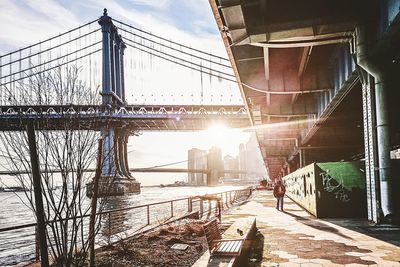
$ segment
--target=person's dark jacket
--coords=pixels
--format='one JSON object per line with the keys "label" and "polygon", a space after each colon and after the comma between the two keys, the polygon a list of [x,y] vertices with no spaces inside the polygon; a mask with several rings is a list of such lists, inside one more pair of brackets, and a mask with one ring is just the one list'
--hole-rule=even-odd
{"label": "person's dark jacket", "polygon": [[285,195],[286,190],[285,186],[281,183],[279,183],[275,185],[273,193],[274,195],[274,197],[281,197]]}

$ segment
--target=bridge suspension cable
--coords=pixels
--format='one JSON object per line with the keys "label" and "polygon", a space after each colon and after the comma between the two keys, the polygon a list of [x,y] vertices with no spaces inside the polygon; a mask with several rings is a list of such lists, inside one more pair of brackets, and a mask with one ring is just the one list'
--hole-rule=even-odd
{"label": "bridge suspension cable", "polygon": [[[229,62],[229,59],[219,56],[197,49],[191,47],[165,38],[160,36],[138,28],[128,24],[116,19],[111,19],[114,21],[129,28],[134,30],[145,34],[159,39],[170,43],[193,51],[205,55],[216,58],[222,61]],[[142,36],[138,35],[137,34],[138,37],[143,38]],[[122,27],[117,27],[120,28]]]}
{"label": "bridge suspension cable", "polygon": [[[0,56],[0,105],[35,105],[32,88],[39,87],[35,82],[43,81],[51,71],[58,72],[57,68],[64,66],[75,66],[79,71],[79,81],[85,83],[93,92],[97,91],[102,82],[101,70],[102,66],[102,59],[101,55],[102,47],[102,35],[101,28],[97,26],[97,19],[47,39]],[[203,101],[203,74],[210,77],[210,85],[205,89],[215,92],[216,85],[212,86],[211,80],[212,76],[218,79],[217,87],[222,80],[237,83],[228,59],[181,43],[176,42],[112,18],[115,27],[121,35],[126,45],[139,52],[127,52],[131,57],[131,69],[132,71],[132,58],[136,67],[135,78],[128,74],[126,84],[138,90],[145,85],[149,92],[156,90],[157,85],[145,80],[151,77],[150,73],[156,73],[162,68],[170,68],[161,61],[169,61],[171,66],[178,65],[201,74],[200,79],[187,71],[178,73],[188,82],[190,78],[201,82],[201,101]],[[130,62],[125,60],[124,64],[127,70]],[[162,79],[171,80],[165,73]],[[192,81],[191,89],[197,89]],[[192,92],[191,97],[197,94]],[[154,60],[158,57],[162,60]],[[146,101],[142,94],[142,100]]]}
{"label": "bridge suspension cable", "polygon": [[[211,76],[226,80],[233,82],[237,82],[234,80],[235,76],[231,74],[221,71],[207,67],[201,65],[172,55],[167,53],[161,52],[152,48],[128,39],[124,39],[132,42],[134,42],[133,43],[144,47],[155,52],[157,52],[155,53],[146,50],[138,47],[129,43],[125,44],[141,51],[168,61],[185,67],[194,70],[207,74]],[[164,55],[184,62],[199,67],[199,69],[193,67],[185,64],[181,62],[175,61],[171,59],[164,57]],[[232,79],[222,76],[213,74],[212,72],[227,76],[232,78]],[[208,70],[210,72],[203,71],[202,69]],[[158,52],[161,54],[156,54]]]}
{"label": "bridge suspension cable", "polygon": [[[1,77],[2,79],[8,78],[15,75],[23,73],[26,74],[27,72],[28,71],[36,69],[36,68],[44,66],[53,62],[56,62],[63,59],[67,57],[78,53],[92,47],[101,43],[101,41],[100,41],[87,46],[86,46],[72,52],[66,54],[62,56],[52,59],[27,68]],[[85,57],[101,51],[101,48],[96,50],[88,53],[65,62],[58,62],[57,65],[48,68],[40,71],[36,71],[32,74],[28,75],[30,74],[24,76],[20,78],[14,79],[4,83],[1,83],[0,86],[2,86],[10,83],[19,81],[23,79],[31,77],[48,71],[81,59]]]}
{"label": "bridge suspension cable", "polygon": [[[116,27],[120,30],[124,32],[140,39],[142,39],[166,48],[183,54],[202,60],[211,62],[211,63],[219,65],[227,68],[231,68],[231,66],[223,63],[214,61],[215,60],[205,58],[201,56],[195,55],[197,54],[187,52],[177,48],[175,48],[169,45],[161,43],[139,35],[135,33],[127,31],[126,29],[120,27]],[[131,41],[133,40],[129,39],[127,39]]]}
{"label": "bridge suspension cable", "polygon": [[74,28],[65,32],[59,34],[55,36],[51,37],[47,39],[19,49],[15,50],[3,55],[0,55],[0,58],[7,57],[5,56],[9,56],[12,54],[21,52],[21,51],[29,49],[51,41],[66,35],[83,28],[98,21],[98,18],[87,23]]}
{"label": "bridge suspension cable", "polygon": [[[40,90],[39,86],[48,85],[52,82],[44,80],[60,75],[65,76],[65,83],[70,76],[69,72],[74,69],[79,73],[79,82],[86,84],[91,91],[96,92],[91,88],[93,83],[98,87],[100,84],[101,48],[101,29],[97,26],[91,25],[99,21],[96,19],[78,27],[36,43],[0,56],[0,105],[14,105],[12,104],[26,105],[39,104],[34,101],[40,98],[49,100],[53,98],[35,96],[37,90],[43,94],[53,94],[46,90]],[[65,97],[71,94],[68,92],[63,92]],[[69,97],[71,104],[72,104],[74,97]],[[63,90],[71,90],[68,86]],[[69,66],[62,70],[62,66]]]}

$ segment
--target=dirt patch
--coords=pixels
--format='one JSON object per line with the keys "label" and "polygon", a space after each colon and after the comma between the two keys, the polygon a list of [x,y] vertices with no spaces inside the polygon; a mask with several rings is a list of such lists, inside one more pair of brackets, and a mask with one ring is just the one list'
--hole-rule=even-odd
{"label": "dirt patch", "polygon": [[[183,220],[167,226],[162,227],[136,237],[118,242],[116,245],[98,250],[96,254],[96,266],[104,267],[141,266],[190,266],[208,249],[202,226],[204,222],[200,220]],[[177,243],[187,244],[188,248],[184,251],[171,249],[171,246]]]}

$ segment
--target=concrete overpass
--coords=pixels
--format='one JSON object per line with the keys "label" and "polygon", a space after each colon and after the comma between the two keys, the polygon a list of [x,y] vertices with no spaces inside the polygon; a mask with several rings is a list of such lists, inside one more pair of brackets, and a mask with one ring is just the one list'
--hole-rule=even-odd
{"label": "concrete overpass", "polygon": [[367,179],[368,217],[374,221],[396,214],[395,184],[390,157],[390,151],[400,146],[400,122],[397,116],[398,110],[400,57],[400,18],[399,14],[400,0],[364,1],[359,0],[297,1],[285,0],[277,1],[255,0],[210,0],[211,7],[229,56],[246,105],[250,113],[252,124],[255,128],[263,157],[271,178],[279,178],[312,162],[319,162],[364,159]]}

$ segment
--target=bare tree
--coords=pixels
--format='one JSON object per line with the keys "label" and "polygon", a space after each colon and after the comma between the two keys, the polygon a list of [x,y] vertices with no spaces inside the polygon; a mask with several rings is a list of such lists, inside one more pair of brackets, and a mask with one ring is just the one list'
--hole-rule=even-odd
{"label": "bare tree", "polygon": [[[61,266],[81,266],[87,257],[89,246],[89,236],[88,232],[91,201],[86,196],[86,184],[94,174],[85,172],[86,169],[95,167],[98,140],[100,137],[99,133],[93,130],[88,130],[82,122],[78,123],[82,128],[77,127],[77,118],[63,119],[62,130],[49,130],[41,129],[35,132],[41,172],[41,182],[47,226],[47,240],[54,265]],[[28,82],[22,81],[7,90],[9,105],[49,105],[98,104],[100,100],[97,89],[88,88],[79,78],[80,69],[74,65],[67,67],[60,67],[51,71],[32,76]],[[0,132],[1,155],[6,159],[2,164],[4,168],[18,172],[16,179],[21,186],[27,189],[25,192],[29,207],[35,214],[35,208],[32,190],[32,177],[27,136],[25,132]],[[99,230],[100,219],[96,218],[96,232]],[[55,169],[60,173],[50,172]],[[71,129],[72,123],[76,125]]]}

